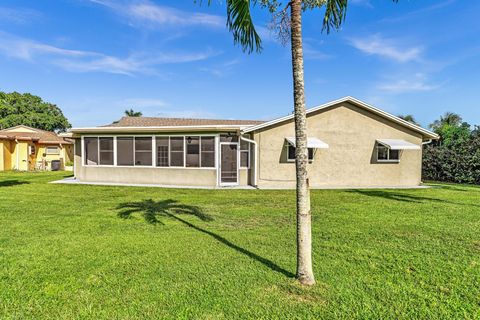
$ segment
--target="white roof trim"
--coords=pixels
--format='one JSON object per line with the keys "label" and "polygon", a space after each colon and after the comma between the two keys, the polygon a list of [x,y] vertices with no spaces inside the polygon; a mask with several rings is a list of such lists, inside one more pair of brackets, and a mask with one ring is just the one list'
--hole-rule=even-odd
{"label": "white roof trim", "polygon": [[[414,131],[418,132],[425,136],[429,139],[437,139],[440,137],[433,132],[411,123],[382,110],[375,107],[357,99],[349,96],[343,98],[329,102],[319,106],[311,108],[306,111],[307,114],[322,110],[343,102],[349,102],[357,106],[388,119],[405,127],[409,128]],[[287,116],[276,119],[257,125],[249,127],[243,130],[244,134],[250,132],[265,128],[288,120],[293,119],[294,115],[292,114]]]}
{"label": "white roof trim", "polygon": [[[317,138],[313,137],[307,137],[307,148],[322,149],[328,149],[329,147],[329,145],[321,140]],[[295,137],[286,137],[287,142],[293,146],[294,147],[296,147],[296,141]]]}
{"label": "white roof trim", "polygon": [[392,150],[421,150],[421,146],[408,142],[404,140],[396,139],[377,139],[377,142],[387,147]]}

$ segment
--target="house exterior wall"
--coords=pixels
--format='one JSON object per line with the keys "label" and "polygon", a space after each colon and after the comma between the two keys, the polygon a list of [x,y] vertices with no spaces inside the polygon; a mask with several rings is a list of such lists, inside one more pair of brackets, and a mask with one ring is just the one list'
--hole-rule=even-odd
{"label": "house exterior wall", "polygon": [[2,145],[3,153],[3,169],[1,170],[12,170],[12,155],[13,151],[12,146],[12,142],[8,140],[5,140],[2,142],[3,146]]}
{"label": "house exterior wall", "polygon": [[14,151],[12,155],[12,168],[15,170],[24,171],[28,171],[29,167],[28,142],[23,141],[19,141],[18,143],[13,142],[14,146]]}
{"label": "house exterior wall", "polygon": [[4,171],[6,169],[4,168],[5,162],[5,158],[4,143],[1,139],[0,142],[0,171]]}
{"label": "house exterior wall", "polygon": [[[418,186],[421,182],[421,174],[422,152],[418,150],[403,151],[399,163],[377,163],[376,158],[376,140],[381,138],[388,139],[402,139],[420,146],[423,140],[420,134],[376,115],[346,102],[308,116],[307,121],[307,136],[318,138],[330,145],[328,149],[318,149],[315,154],[313,162],[308,165],[310,187],[393,187]],[[295,188],[295,162],[287,162],[287,151],[285,137],[295,137],[294,122],[291,120],[259,131],[254,133],[254,139],[258,144],[259,154],[258,187],[263,188],[273,188],[280,187]]]}
{"label": "house exterior wall", "polygon": [[[71,161],[71,157],[69,154],[70,151],[73,154],[72,148],[73,150],[73,146],[69,145],[61,145],[63,146],[48,144],[40,144],[36,145],[37,149],[35,162],[43,161],[45,165],[45,169],[51,170],[51,162],[54,160],[61,160],[61,169],[63,170],[66,162]],[[59,150],[58,154],[46,154],[46,148],[50,146],[58,146]]]}

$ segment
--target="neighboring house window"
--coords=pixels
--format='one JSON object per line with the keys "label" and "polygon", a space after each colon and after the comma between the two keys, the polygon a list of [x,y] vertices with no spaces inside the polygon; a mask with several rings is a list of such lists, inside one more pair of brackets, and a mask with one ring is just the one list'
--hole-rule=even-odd
{"label": "neighboring house window", "polygon": [[102,137],[100,138],[99,139],[99,155],[100,159],[99,161],[100,165],[113,165],[114,163],[114,154],[113,143],[113,139],[112,137],[106,138]]}
{"label": "neighboring house window", "polygon": [[[88,165],[98,165],[98,138],[96,137],[86,137],[85,139],[84,137],[85,155],[85,164]],[[48,147],[47,149],[47,155],[48,153]]]}
{"label": "neighboring house window", "polygon": [[183,167],[184,165],[184,137],[170,137],[170,166],[175,167]]}
{"label": "neighboring house window", "polygon": [[34,145],[30,145],[29,148],[30,148],[29,152],[30,150],[30,155],[35,155],[36,153],[36,146]]}
{"label": "neighboring house window", "polygon": [[59,151],[59,147],[57,146],[47,146],[46,149],[46,154],[53,155],[53,154],[57,154],[61,153]]}
{"label": "neighboring house window", "polygon": [[[290,161],[295,161],[296,156],[295,155],[296,148],[292,146],[292,145],[288,143],[287,146],[287,160]],[[308,159],[309,161],[313,161],[314,155],[314,149],[312,148],[308,148]]]}
{"label": "neighboring house window", "polygon": [[392,150],[385,146],[378,143],[377,148],[377,160],[380,162],[398,162],[400,159],[400,154],[399,150]]}
{"label": "neighboring house window", "polygon": [[243,140],[241,140],[240,145],[240,167],[243,168],[249,168],[250,164],[250,151],[249,153],[250,144],[247,142]]}
{"label": "neighboring house window", "polygon": [[200,167],[200,139],[197,135],[197,137],[188,136],[187,138],[186,136],[186,167]]}
{"label": "neighboring house window", "polygon": [[117,137],[117,165],[122,166],[133,166],[134,164],[134,138],[132,137]]}
{"label": "neighboring house window", "polygon": [[155,164],[159,167],[168,167],[169,165],[169,137],[158,137],[156,138],[157,158],[157,164]]}
{"label": "neighboring house window", "polygon": [[138,166],[151,166],[152,164],[152,137],[135,137],[135,165]]}
{"label": "neighboring house window", "polygon": [[215,167],[215,138],[213,137],[201,137],[201,167]]}

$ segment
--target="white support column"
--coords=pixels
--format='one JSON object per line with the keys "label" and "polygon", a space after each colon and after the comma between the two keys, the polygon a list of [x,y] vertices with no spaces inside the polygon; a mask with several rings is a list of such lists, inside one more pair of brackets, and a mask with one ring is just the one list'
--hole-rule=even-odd
{"label": "white support column", "polygon": [[116,168],[117,164],[117,136],[114,136],[113,139],[113,164]]}

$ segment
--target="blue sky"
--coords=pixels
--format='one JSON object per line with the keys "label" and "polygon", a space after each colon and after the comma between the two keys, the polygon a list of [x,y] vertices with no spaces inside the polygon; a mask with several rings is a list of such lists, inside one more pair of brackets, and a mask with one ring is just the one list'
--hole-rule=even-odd
{"label": "blue sky", "polygon": [[[91,126],[109,123],[121,117],[125,109],[131,107],[149,116],[198,117],[216,118],[271,119],[292,112],[292,79],[289,47],[282,46],[267,28],[270,18],[266,12],[254,9],[255,20],[264,41],[264,51],[260,54],[246,55],[235,45],[225,25],[225,5],[215,0],[211,7],[195,5],[193,1],[113,0],[2,0],[0,4],[0,91],[30,92],[59,105],[74,126]],[[307,12],[304,17],[305,73],[307,108],[348,95],[356,97],[394,114],[412,114],[425,126],[448,110],[459,113],[471,124],[480,124],[480,24],[478,20],[480,1],[442,0],[401,0],[398,4],[385,0],[350,0],[347,20],[340,31],[327,35],[321,32],[322,10]]]}

